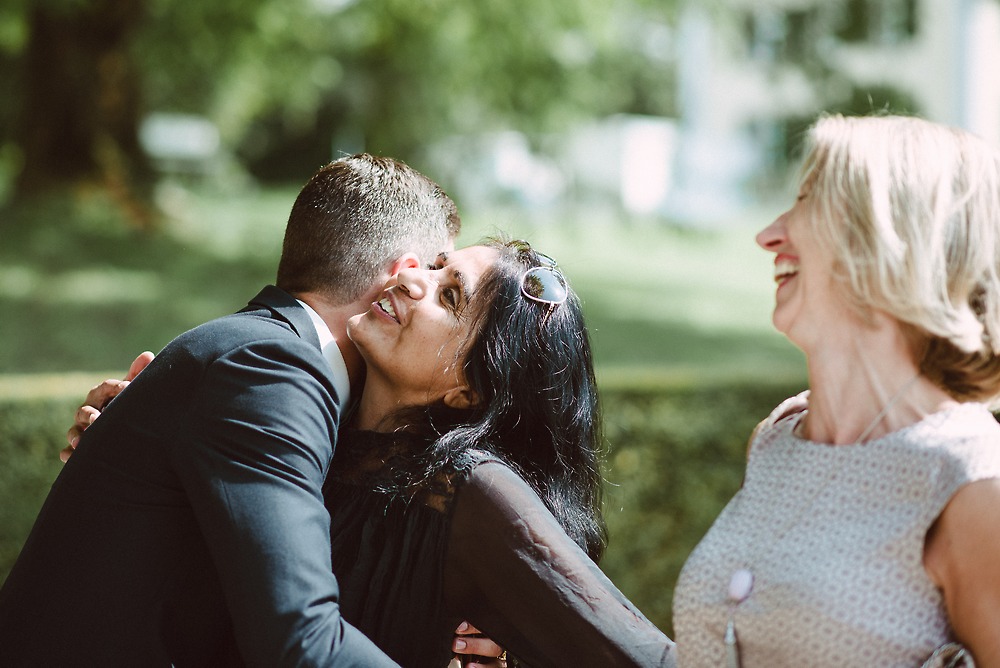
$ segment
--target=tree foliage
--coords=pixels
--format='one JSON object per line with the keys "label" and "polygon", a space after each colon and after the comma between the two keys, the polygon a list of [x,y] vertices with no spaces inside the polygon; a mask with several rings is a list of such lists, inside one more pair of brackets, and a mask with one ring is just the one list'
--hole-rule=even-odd
{"label": "tree foliage", "polygon": [[130,53],[130,39],[142,21],[142,6],[105,0],[84,3],[67,0],[52,0],[23,5],[23,42],[16,56],[18,79],[12,82],[18,89],[17,106],[7,112],[22,159],[15,186],[19,195],[45,195],[53,188],[100,182],[136,220],[145,221],[145,207],[136,205],[135,188],[149,172],[136,133],[140,110],[139,76]]}
{"label": "tree foliage", "polygon": [[[0,105],[6,164],[20,170],[19,192],[86,178],[107,183],[110,163],[132,177],[142,174],[143,164],[135,142],[137,123],[150,110],[201,114],[218,124],[225,144],[265,175],[301,177],[330,156],[332,142],[348,150],[358,148],[410,158],[436,137],[514,127],[531,133],[560,127],[576,119],[626,111],[663,114],[673,112],[669,41],[670,5],[646,0],[538,3],[528,0],[215,0],[203,3],[180,3],[173,0],[12,0],[0,12],[0,92],[6,92]],[[40,38],[40,29],[55,20],[64,32],[57,43]],[[31,136],[49,142],[47,153],[28,142]],[[120,104],[115,117],[107,117],[109,100]],[[68,164],[56,173],[56,158]],[[73,142],[58,138],[78,134]]]}

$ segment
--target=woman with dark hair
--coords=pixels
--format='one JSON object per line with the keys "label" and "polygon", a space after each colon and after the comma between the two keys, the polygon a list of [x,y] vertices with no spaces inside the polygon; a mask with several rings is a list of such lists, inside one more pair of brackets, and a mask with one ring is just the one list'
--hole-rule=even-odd
{"label": "woman with dark hair", "polygon": [[444,666],[450,660],[453,629],[466,619],[523,662],[533,666],[674,666],[673,643],[637,611],[595,565],[606,544],[600,508],[599,411],[590,347],[579,302],[553,261],[522,242],[493,242],[441,255],[431,269],[403,269],[368,311],[349,320],[348,332],[367,365],[364,389],[348,428],[342,430],[324,494],[331,517],[333,568],[340,585],[343,616],[403,666]]}
{"label": "woman with dark hair", "polygon": [[[606,535],[600,508],[601,481],[598,458],[601,442],[600,415],[589,340],[578,301],[549,257],[533,252],[525,241],[504,244],[497,242],[440,257],[442,271],[450,260],[469,252],[498,256],[496,262],[480,279],[474,302],[465,309],[470,328],[461,370],[474,401],[457,408],[442,400],[388,416],[408,429],[419,433],[432,444],[425,457],[428,478],[468,457],[472,445],[515,469],[542,499],[567,532],[595,561],[602,556]],[[422,279],[405,272],[395,288],[413,296],[408,284]],[[356,343],[364,350],[360,324],[348,327]],[[540,303],[527,296],[529,288],[554,300]],[[532,282],[533,288],[524,287],[521,282]]]}
{"label": "woman with dark hair", "polygon": [[366,383],[351,430],[343,432],[325,492],[332,515],[334,569],[343,590],[344,616],[404,665],[443,665],[452,629],[465,618],[529,665],[669,665],[672,643],[635,610],[592,563],[604,552],[605,536],[600,510],[599,411],[589,344],[579,302],[552,261],[522,243],[491,243],[442,255],[433,270],[403,270],[378,303],[349,322],[348,332],[367,362]]}

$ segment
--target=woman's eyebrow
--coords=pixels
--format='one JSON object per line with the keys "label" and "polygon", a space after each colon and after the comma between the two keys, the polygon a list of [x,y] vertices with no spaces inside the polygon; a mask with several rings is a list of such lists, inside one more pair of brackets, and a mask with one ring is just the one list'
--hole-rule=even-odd
{"label": "woman's eyebrow", "polygon": [[459,269],[451,269],[449,273],[451,277],[459,286],[461,294],[466,301],[471,296],[466,276]]}
{"label": "woman's eyebrow", "polygon": [[442,252],[435,257],[434,261],[427,264],[426,267],[429,270],[438,270],[443,269],[446,265],[448,257],[448,252]]}

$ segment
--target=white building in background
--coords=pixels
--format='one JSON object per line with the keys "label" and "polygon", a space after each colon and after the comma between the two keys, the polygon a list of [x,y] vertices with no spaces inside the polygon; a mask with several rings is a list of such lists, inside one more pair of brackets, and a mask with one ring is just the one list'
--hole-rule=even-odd
{"label": "white building in background", "polygon": [[[677,121],[669,118],[624,114],[619,114],[570,130],[560,142],[559,163],[573,185],[572,196],[583,208],[609,202],[614,211],[629,218],[657,216],[662,213],[670,197],[674,182],[674,156],[677,150]],[[595,211],[607,213],[598,205]]]}
{"label": "white building in background", "polygon": [[[677,176],[666,211],[674,217],[695,221],[723,217],[747,203],[766,198],[786,165],[787,154],[796,146],[797,133],[821,111],[849,109],[854,112],[883,110],[911,113],[970,130],[1000,145],[1000,3],[996,0],[724,0],[709,10],[696,1],[689,2],[678,25],[679,95],[681,114],[674,172]],[[868,109],[859,108],[870,94]]]}
{"label": "white building in background", "polygon": [[910,113],[968,129],[1000,145],[1000,0],[687,0],[671,41],[676,53],[679,119],[619,115],[567,130],[562,136],[545,138],[543,151],[518,132],[454,138],[433,148],[429,156],[443,182],[470,207],[501,202],[537,211],[572,204],[599,217],[662,218],[694,225],[726,224],[754,205],[787,194],[787,168],[802,131],[823,111]]}

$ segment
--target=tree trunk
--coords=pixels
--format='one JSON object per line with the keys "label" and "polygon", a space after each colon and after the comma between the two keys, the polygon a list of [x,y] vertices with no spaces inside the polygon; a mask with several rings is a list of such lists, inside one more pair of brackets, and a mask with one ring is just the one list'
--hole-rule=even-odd
{"label": "tree trunk", "polygon": [[73,189],[79,186],[105,188],[130,221],[145,227],[152,221],[147,186],[152,178],[149,164],[139,144],[140,98],[139,78],[130,51],[130,40],[143,17],[140,0],[97,0],[62,9],[35,6],[30,17],[30,34],[24,62],[20,116],[16,138],[23,151],[23,167],[15,186],[15,198],[21,200],[58,190]]}

